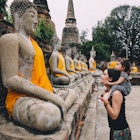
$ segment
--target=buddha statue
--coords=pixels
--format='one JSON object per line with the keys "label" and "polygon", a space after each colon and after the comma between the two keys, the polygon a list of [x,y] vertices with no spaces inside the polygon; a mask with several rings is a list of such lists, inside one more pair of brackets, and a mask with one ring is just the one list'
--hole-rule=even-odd
{"label": "buddha statue", "polygon": [[96,71],[96,61],[94,59],[96,55],[96,51],[95,53],[93,46],[90,52],[89,66],[89,71],[94,72]]}
{"label": "buddha statue", "polygon": [[113,50],[112,53],[110,57],[110,62],[109,62],[107,67],[111,69],[114,69],[116,66],[115,54]]}
{"label": "buddha statue", "polygon": [[82,76],[77,72],[75,70],[74,62],[71,57],[71,48],[67,48],[66,51],[65,59],[66,69],[69,74],[73,74],[74,75],[76,80]]}
{"label": "buddha statue", "polygon": [[96,52],[92,46],[92,48],[90,52],[89,66],[89,70],[91,73],[93,77],[100,77],[101,73],[102,75],[102,70],[101,70],[97,68],[96,67],[96,61],[94,59],[96,55]]}
{"label": "buddha statue", "polygon": [[83,55],[84,68],[84,69],[89,75],[90,72],[88,68],[87,61],[87,60],[86,56]]}
{"label": "buddha statue", "polygon": [[50,68],[52,76],[52,80],[53,84],[58,85],[69,85],[69,84],[74,82],[75,80],[75,78],[73,74],[69,74],[66,69],[64,56],[63,56],[61,52],[62,46],[60,40],[57,36],[58,35],[54,35],[51,40],[51,46],[53,47],[53,51],[51,55],[49,60]]}
{"label": "buddha statue", "polygon": [[73,58],[75,70],[76,71],[81,75],[81,77],[85,75],[85,74],[82,69],[81,64],[79,60],[79,55],[76,49],[73,51],[74,59]]}
{"label": "buddha statue", "polygon": [[62,119],[66,112],[66,106],[64,100],[59,96],[53,93],[53,89],[51,84],[46,73],[46,71],[43,54],[41,49],[38,45],[36,41],[30,35],[35,31],[38,20],[37,19],[37,12],[36,7],[33,3],[28,0],[14,0],[11,5],[10,8],[14,23],[15,29],[15,33],[11,33],[3,35],[0,39],[0,77],[3,77],[0,80],[4,86],[8,91],[5,102],[6,108],[8,112],[9,117],[23,125],[30,128],[36,129],[36,130],[45,132],[56,129],[60,124]]}
{"label": "buddha statue", "polygon": [[83,54],[80,54],[79,60],[81,67],[82,72],[83,70],[84,75],[86,75],[90,73],[87,69],[87,65],[85,61],[85,58]]}

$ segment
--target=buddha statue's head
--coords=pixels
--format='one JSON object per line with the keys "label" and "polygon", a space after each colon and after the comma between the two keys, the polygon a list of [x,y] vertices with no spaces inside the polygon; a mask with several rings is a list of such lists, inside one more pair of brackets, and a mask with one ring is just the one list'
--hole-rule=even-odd
{"label": "buddha statue's head", "polygon": [[11,5],[10,8],[11,15],[15,26],[15,29],[18,29],[19,27],[18,23],[19,25],[19,18],[24,14],[27,9],[32,8],[36,9],[37,11],[37,9],[34,3],[29,1],[30,0],[14,0]]}
{"label": "buddha statue's head", "polygon": [[54,50],[60,50],[62,47],[61,42],[57,35],[54,35],[51,39],[50,43]]}

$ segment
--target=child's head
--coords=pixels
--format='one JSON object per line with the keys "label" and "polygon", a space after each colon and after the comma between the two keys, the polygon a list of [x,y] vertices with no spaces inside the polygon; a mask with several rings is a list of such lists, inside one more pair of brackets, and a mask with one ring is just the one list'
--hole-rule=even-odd
{"label": "child's head", "polygon": [[130,63],[128,59],[122,58],[118,60],[117,61],[116,66],[116,70],[128,72],[126,73],[130,73]]}

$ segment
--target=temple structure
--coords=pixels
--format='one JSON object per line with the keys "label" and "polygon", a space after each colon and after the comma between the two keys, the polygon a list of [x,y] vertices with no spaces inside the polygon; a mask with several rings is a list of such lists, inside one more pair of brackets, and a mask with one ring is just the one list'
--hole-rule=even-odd
{"label": "temple structure", "polygon": [[76,46],[78,50],[79,46],[80,48],[81,43],[79,35],[79,31],[76,25],[77,24],[76,21],[74,10],[73,0],[69,0],[68,5],[67,16],[65,24],[65,27],[63,28],[62,37],[62,43],[63,47],[71,47],[71,48]]}
{"label": "temple structure", "polygon": [[37,6],[38,16],[39,20],[42,16],[44,18],[46,22],[46,26],[49,26],[47,25],[51,23],[53,26],[54,31],[57,31],[55,29],[55,25],[53,21],[51,19],[50,12],[49,14],[50,10],[48,4],[46,0],[34,0],[33,3]]}
{"label": "temple structure", "polygon": [[[46,23],[46,27],[48,27],[51,23],[52,28],[53,26],[54,33],[56,33],[55,24],[51,19],[50,11],[47,0],[34,0],[33,2],[37,7],[38,15],[38,19],[43,18],[44,18]],[[46,66],[48,67],[49,64],[48,63],[49,58],[52,52],[52,47],[50,45],[47,41],[47,39],[45,43],[44,41],[39,39],[40,38],[35,38],[35,39],[38,43],[42,50],[44,54]]]}
{"label": "temple structure", "polygon": [[14,32],[14,28],[13,25],[4,19],[4,13],[0,13],[0,38],[3,34],[10,33]]}

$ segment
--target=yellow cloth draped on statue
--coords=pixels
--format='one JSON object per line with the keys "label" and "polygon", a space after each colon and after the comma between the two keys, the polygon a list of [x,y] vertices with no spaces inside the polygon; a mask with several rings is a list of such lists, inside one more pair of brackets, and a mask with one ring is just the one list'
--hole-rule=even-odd
{"label": "yellow cloth draped on statue", "polygon": [[[34,48],[35,52],[34,63],[33,67],[32,74],[31,82],[53,93],[53,88],[50,82],[46,73],[46,71],[44,59],[43,54],[41,49],[36,42],[36,41],[31,38],[32,39],[30,39]],[[12,112],[12,111],[15,103],[18,98],[25,96],[28,96],[26,95],[17,93],[8,89],[8,93],[6,99],[6,107],[10,117]],[[21,76],[22,78],[22,75]]]}
{"label": "yellow cloth draped on statue", "polygon": [[[93,65],[93,69],[92,68],[89,68],[90,71],[96,71],[96,61],[93,62],[92,66]],[[93,70],[93,69],[95,69]]]}
{"label": "yellow cloth draped on statue", "polygon": [[81,71],[81,65],[79,61],[77,61],[75,70],[79,72]]}
{"label": "yellow cloth draped on statue", "polygon": [[[74,62],[71,58],[70,68],[71,70],[75,70],[74,63]],[[73,74],[73,72],[69,72],[69,74]]]}
{"label": "yellow cloth draped on statue", "polygon": [[[57,67],[60,71],[67,72],[66,69],[65,62],[64,58],[61,53],[58,52],[58,62]],[[61,74],[58,74],[53,72],[52,69],[52,59],[51,56],[49,61],[50,65],[50,68],[53,74],[58,77],[63,76],[65,75]]]}
{"label": "yellow cloth draped on statue", "polygon": [[134,73],[138,72],[138,68],[136,67],[131,67],[131,73]]}
{"label": "yellow cloth draped on statue", "polygon": [[113,69],[116,67],[116,61],[113,61],[109,62],[108,68]]}

